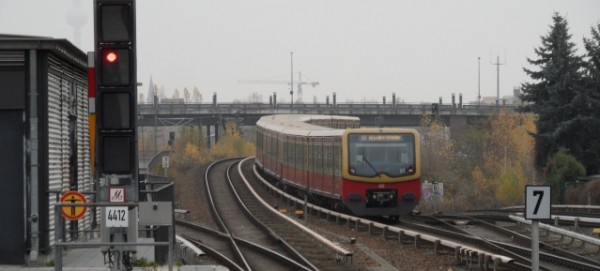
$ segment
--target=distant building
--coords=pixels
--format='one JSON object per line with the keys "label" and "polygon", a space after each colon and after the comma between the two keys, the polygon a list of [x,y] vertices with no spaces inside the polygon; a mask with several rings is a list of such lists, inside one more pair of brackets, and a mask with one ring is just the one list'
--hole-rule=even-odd
{"label": "distant building", "polygon": [[160,100],[160,103],[167,104],[184,104],[185,102],[186,101],[182,98],[164,98]]}
{"label": "distant building", "polygon": [[150,80],[147,93],[146,99],[146,103],[151,104],[152,104],[155,102],[153,101],[155,93],[154,92],[154,86],[153,81],[151,76],[150,79]]}
{"label": "distant building", "polygon": [[[502,97],[501,98],[499,102],[498,100],[498,104],[503,105],[503,104],[508,105],[520,105],[522,102],[520,98],[519,99],[521,91],[520,87],[514,87],[513,90],[513,95],[506,95]],[[484,96],[486,97],[482,97],[481,103],[483,104],[492,105],[496,104],[497,97],[495,96]]]}

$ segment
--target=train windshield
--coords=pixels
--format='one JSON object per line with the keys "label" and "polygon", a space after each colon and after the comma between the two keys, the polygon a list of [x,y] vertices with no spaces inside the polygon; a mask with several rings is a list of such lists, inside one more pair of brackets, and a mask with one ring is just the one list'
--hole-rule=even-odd
{"label": "train windshield", "polygon": [[390,177],[396,177],[410,175],[414,174],[416,170],[415,166],[415,139],[413,134],[375,134],[348,134],[349,150],[349,173],[356,176],[371,177],[384,174]]}

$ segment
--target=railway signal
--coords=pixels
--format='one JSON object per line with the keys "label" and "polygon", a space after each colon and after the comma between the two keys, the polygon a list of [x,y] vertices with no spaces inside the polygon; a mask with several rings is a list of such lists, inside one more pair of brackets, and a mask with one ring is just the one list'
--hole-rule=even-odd
{"label": "railway signal", "polygon": [[[96,160],[97,198],[99,203],[113,203],[118,206],[102,207],[101,238],[103,243],[137,243],[137,207],[119,206],[118,203],[139,203],[139,190],[136,133],[136,89],[137,85],[136,66],[135,0],[94,0],[95,63],[96,101]],[[130,253],[134,253],[136,248],[132,246],[106,246],[101,249],[111,259],[129,259]]]}
{"label": "railway signal", "polygon": [[132,202],[138,202],[138,178],[136,140],[136,89],[137,83],[136,74],[135,0],[95,0],[94,5],[95,24],[96,86],[97,93],[96,108],[97,124],[96,129],[97,143],[96,175],[100,181],[101,191],[98,196],[100,201],[108,202],[108,187],[113,186],[125,187],[126,198]]}
{"label": "railway signal", "polygon": [[437,103],[432,103],[431,108],[431,112],[433,116],[438,115],[439,111],[439,104]]}

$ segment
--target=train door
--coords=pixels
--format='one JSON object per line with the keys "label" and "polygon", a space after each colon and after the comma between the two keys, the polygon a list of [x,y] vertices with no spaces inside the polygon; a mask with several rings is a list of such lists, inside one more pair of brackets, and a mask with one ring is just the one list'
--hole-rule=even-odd
{"label": "train door", "polygon": [[270,131],[269,130],[268,137],[268,155],[269,167],[270,169],[274,169],[274,165],[275,163],[274,161],[275,157],[274,152],[275,150],[273,142],[274,142],[274,132]]}
{"label": "train door", "polygon": [[318,187],[322,190],[322,185],[323,177],[322,173],[323,167],[323,138],[318,137],[320,138],[315,138],[315,154],[314,158],[315,162],[315,171],[314,186]]}
{"label": "train door", "polygon": [[315,139],[312,137],[307,137],[308,142],[306,147],[307,151],[306,150],[307,155],[306,160],[307,164],[306,165],[306,172],[308,175],[308,182],[310,183],[314,182],[315,177],[314,162],[314,143]]}
{"label": "train door", "polygon": [[305,183],[305,182],[302,175],[303,171],[303,155],[302,142],[303,138],[299,136],[296,139],[296,180],[300,183]]}
{"label": "train door", "polygon": [[276,147],[275,154],[275,163],[274,168],[276,175],[281,176],[281,172],[280,171],[281,167],[280,162],[281,164],[281,151],[280,142],[281,136],[279,133],[275,133],[275,143]]}
{"label": "train door", "polygon": [[285,135],[284,136],[284,147],[283,151],[284,155],[284,160],[283,164],[282,177],[285,178],[289,178],[289,167],[291,166],[291,162],[290,155],[291,151],[289,147],[289,136]]}
{"label": "train door", "polygon": [[334,180],[333,177],[333,167],[334,163],[333,156],[333,138],[329,137],[324,138],[324,149],[323,162],[324,166],[323,171],[323,188],[325,191],[332,192],[332,185]]}
{"label": "train door", "polygon": [[341,137],[337,137],[333,139],[333,160],[334,180],[332,186],[332,190],[334,194],[339,194],[340,196],[342,192],[341,189],[341,185],[342,181],[341,174],[342,165],[341,148]]}
{"label": "train door", "polygon": [[297,180],[297,172],[298,164],[297,145],[297,137],[293,135],[291,145],[293,149],[293,161],[292,172],[293,170],[291,177],[295,180]]}

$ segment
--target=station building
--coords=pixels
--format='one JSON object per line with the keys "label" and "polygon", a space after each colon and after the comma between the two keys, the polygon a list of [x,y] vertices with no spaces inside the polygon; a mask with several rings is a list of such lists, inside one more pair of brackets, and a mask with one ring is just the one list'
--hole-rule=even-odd
{"label": "station building", "polygon": [[[70,190],[77,190],[84,193],[94,191],[91,173],[88,109],[87,55],[65,39],[0,34],[0,169],[2,173],[0,195],[0,241],[0,264],[24,264],[50,252],[55,240],[55,203],[60,199],[60,194]],[[95,212],[88,211],[80,220],[66,222],[62,225],[65,241],[80,238],[84,230],[92,230],[95,223]],[[87,201],[92,201],[90,193]]]}

